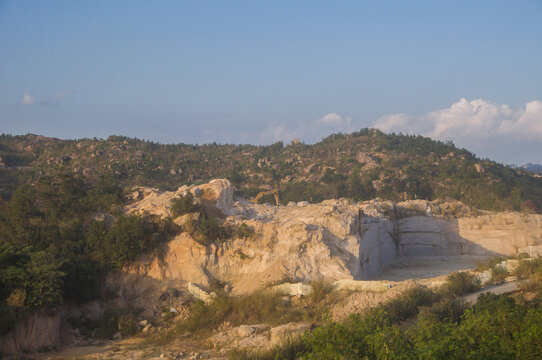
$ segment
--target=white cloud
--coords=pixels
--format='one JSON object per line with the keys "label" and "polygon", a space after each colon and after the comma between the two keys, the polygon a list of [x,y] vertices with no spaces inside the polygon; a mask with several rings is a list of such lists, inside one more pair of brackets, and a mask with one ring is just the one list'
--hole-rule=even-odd
{"label": "white cloud", "polygon": [[386,115],[378,119],[373,126],[387,132],[393,131],[425,135],[437,139],[446,140],[450,139],[457,140],[466,144],[473,144],[477,141],[501,137],[531,140],[542,140],[542,101],[534,101],[527,103],[524,108],[514,111],[507,104],[500,105],[480,99],[469,101],[465,99],[461,99],[449,107],[431,112],[421,116],[413,116],[401,113]]}
{"label": "white cloud", "polygon": [[25,91],[23,97],[20,101],[21,104],[26,105],[30,105],[34,103],[34,98],[30,95],[29,91]]}
{"label": "white cloud", "polygon": [[260,137],[261,143],[274,143],[280,141],[288,142],[292,140],[296,137],[296,130],[288,130],[286,124],[281,122],[276,122],[276,121],[268,124],[265,130],[261,133]]}
{"label": "white cloud", "polygon": [[386,132],[396,131],[396,129],[401,129],[405,128],[409,121],[409,115],[402,113],[393,114],[385,115],[378,119],[372,126]]}
{"label": "white cloud", "polygon": [[61,93],[56,94],[54,97],[44,99],[39,102],[39,105],[44,106],[57,106],[59,105],[61,100],[72,93],[74,92],[72,90],[68,90]]}
{"label": "white cloud", "polygon": [[329,113],[321,118],[317,119],[317,123],[328,125],[336,127],[346,127],[350,126],[352,122],[352,118],[350,117],[343,117],[336,113]]}

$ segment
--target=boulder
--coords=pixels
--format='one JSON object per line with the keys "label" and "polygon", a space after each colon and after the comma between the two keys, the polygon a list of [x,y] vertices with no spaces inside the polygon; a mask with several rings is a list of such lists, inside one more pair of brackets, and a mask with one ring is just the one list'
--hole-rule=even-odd
{"label": "boulder", "polygon": [[[187,286],[187,290],[196,298],[203,301],[204,303],[208,304],[212,302],[216,297],[216,293],[212,292],[209,292],[203,289],[199,286],[193,283],[189,282],[188,282]],[[176,312],[179,312],[175,309],[172,309]]]}
{"label": "boulder", "polygon": [[256,335],[266,331],[269,330],[270,326],[266,324],[258,324],[256,325],[240,325],[237,329],[237,335],[241,338],[243,338]]}
{"label": "boulder", "polygon": [[152,328],[152,324],[148,323],[150,324],[146,324],[142,330],[142,333],[146,333],[150,331],[149,330]]}

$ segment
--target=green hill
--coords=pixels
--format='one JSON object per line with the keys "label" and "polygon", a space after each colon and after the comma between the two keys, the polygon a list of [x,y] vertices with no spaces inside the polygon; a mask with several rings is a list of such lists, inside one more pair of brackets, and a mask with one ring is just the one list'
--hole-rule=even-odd
{"label": "green hill", "polygon": [[63,172],[75,173],[91,181],[97,181],[103,173],[112,173],[125,188],[136,185],[157,187],[161,189],[174,189],[183,184],[204,182],[213,178],[224,177],[231,180],[240,195],[250,197],[262,190],[278,187],[282,202],[306,200],[316,202],[329,198],[345,197],[360,201],[376,197],[395,200],[453,198],[482,209],[497,210],[540,211],[542,207],[542,179],[519,169],[509,168],[488,159],[480,159],[465,149],[459,149],[450,142],[445,143],[420,136],[386,134],[374,129],[364,129],[350,134],[334,134],[313,145],[301,144],[284,145],[280,142],[269,146],[208,144],[202,145],[189,145],[185,144],[167,145],[119,136],[111,136],[107,139],[62,140],[34,135],[14,136],[0,135],[0,195],[5,199],[9,198],[15,189],[23,183],[34,183],[45,174],[54,176]]}

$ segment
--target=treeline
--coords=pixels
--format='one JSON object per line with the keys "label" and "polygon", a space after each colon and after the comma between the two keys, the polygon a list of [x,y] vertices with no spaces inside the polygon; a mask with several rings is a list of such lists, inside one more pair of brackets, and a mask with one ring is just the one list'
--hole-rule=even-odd
{"label": "treeline", "polygon": [[32,310],[56,307],[66,301],[88,301],[99,297],[100,284],[106,272],[116,270],[126,263],[135,259],[144,253],[158,250],[160,244],[170,239],[180,229],[170,220],[163,220],[154,216],[122,215],[122,194],[117,179],[109,174],[103,175],[94,186],[89,185],[83,178],[66,173],[53,177],[43,177],[34,185],[23,185],[16,190],[10,200],[0,203],[0,319],[0,333],[7,332],[16,321]]}

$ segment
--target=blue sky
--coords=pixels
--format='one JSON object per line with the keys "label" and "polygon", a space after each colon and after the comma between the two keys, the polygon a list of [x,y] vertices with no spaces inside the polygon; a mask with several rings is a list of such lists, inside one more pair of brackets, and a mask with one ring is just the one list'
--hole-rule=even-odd
{"label": "blue sky", "polygon": [[16,134],[33,133],[64,138],[99,137],[120,134],[170,143],[266,143],[298,137],[307,142],[317,141],[330,133],[376,126],[387,131],[424,134],[468,147],[479,155],[507,163],[542,162],[542,31],[542,1],[190,1],[0,1],[0,132]]}

